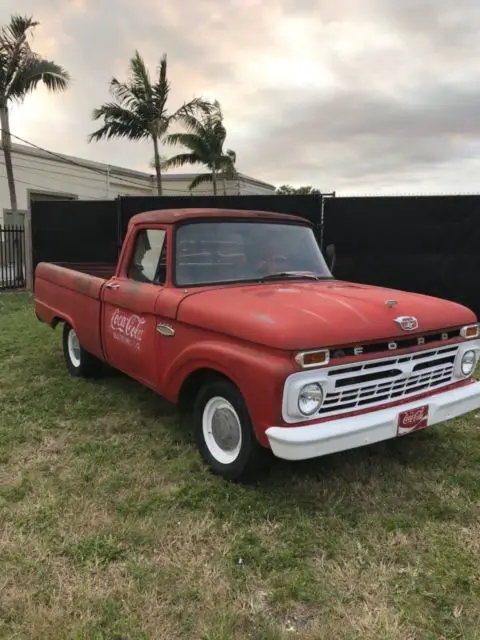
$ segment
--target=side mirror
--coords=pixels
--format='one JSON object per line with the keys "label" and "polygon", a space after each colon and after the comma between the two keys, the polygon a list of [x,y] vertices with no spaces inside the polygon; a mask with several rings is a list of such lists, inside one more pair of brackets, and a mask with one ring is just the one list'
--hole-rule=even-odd
{"label": "side mirror", "polygon": [[336,254],[335,249],[335,244],[331,244],[326,247],[325,254],[326,259],[329,269],[333,274],[333,271],[335,263]]}

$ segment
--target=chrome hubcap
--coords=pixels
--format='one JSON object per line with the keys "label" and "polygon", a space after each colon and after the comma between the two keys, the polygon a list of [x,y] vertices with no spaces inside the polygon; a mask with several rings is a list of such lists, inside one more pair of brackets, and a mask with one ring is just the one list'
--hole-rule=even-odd
{"label": "chrome hubcap", "polygon": [[81,353],[80,344],[77,336],[75,330],[71,329],[68,335],[68,349],[69,357],[74,367],[79,367],[81,363]]}
{"label": "chrome hubcap", "polygon": [[216,460],[222,464],[230,464],[236,460],[240,452],[242,443],[242,434],[240,420],[237,413],[231,403],[221,397],[214,397],[209,400],[205,407],[203,414],[203,433],[205,442],[211,454]]}

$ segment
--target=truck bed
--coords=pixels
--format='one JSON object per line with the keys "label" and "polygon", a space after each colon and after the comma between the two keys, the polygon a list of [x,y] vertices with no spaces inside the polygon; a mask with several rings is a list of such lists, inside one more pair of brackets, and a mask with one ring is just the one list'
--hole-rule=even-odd
{"label": "truck bed", "polygon": [[93,270],[97,273],[105,273],[105,278],[89,273],[92,265],[81,264],[77,269],[56,264],[43,262],[38,264],[35,271],[34,296],[36,314],[39,320],[48,324],[53,327],[60,321],[65,321],[74,328],[84,349],[99,358],[104,359],[101,338],[101,296],[103,287],[106,281],[112,274],[112,268],[107,269],[107,265],[102,265],[100,270],[97,265]]}
{"label": "truck bed", "polygon": [[115,264],[105,263],[84,263],[62,262],[55,262],[56,265],[75,271],[105,279],[110,279],[115,274],[116,266]]}

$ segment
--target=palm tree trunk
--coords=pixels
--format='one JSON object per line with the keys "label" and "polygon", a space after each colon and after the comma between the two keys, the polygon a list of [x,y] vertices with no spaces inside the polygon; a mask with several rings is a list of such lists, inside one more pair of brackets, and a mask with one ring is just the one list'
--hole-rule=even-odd
{"label": "palm tree trunk", "polygon": [[158,139],[154,135],[153,139],[154,149],[154,161],[156,174],[157,186],[157,190],[158,196],[162,196],[162,179],[160,162],[160,158],[158,146]]}
{"label": "palm tree trunk", "polygon": [[1,134],[2,147],[3,147],[8,186],[9,190],[11,207],[12,213],[15,215],[17,211],[17,201],[12,162],[11,149],[11,138],[10,133],[8,107],[6,106],[0,106],[0,122],[2,131]]}
{"label": "palm tree trunk", "polygon": [[212,173],[213,192],[213,195],[217,195],[217,177],[216,170],[215,166],[213,166]]}

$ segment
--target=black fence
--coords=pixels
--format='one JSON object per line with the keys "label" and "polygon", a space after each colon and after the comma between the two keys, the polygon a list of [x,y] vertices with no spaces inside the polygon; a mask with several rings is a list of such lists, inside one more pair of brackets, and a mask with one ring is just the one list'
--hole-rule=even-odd
{"label": "black fence", "polygon": [[25,277],[26,273],[25,264],[25,231],[23,227],[17,226],[0,226],[0,290],[8,290],[24,288],[26,284]]}
{"label": "black fence", "polygon": [[33,268],[42,261],[79,266],[83,265],[91,271],[98,271],[116,263],[130,219],[138,213],[155,209],[210,208],[274,211],[297,215],[319,225],[321,217],[321,198],[317,196],[257,196],[184,196],[148,197],[123,197],[113,201],[32,201],[32,222]]}
{"label": "black fence", "polygon": [[175,196],[153,197],[131,197],[119,199],[119,209],[121,238],[126,231],[129,219],[140,212],[158,209],[210,208],[276,212],[294,215],[304,218],[315,224],[320,229],[322,197],[314,195],[249,195],[247,196]]}
{"label": "black fence", "polygon": [[33,201],[31,207],[32,249],[33,268],[41,261],[64,264],[69,263],[116,263],[119,243],[118,206],[117,201],[95,201],[65,200],[63,201]]}
{"label": "black fence", "polygon": [[479,293],[480,271],[480,196],[427,196],[334,198],[325,200],[324,245],[334,244],[336,252],[335,275],[340,279],[376,285],[441,297],[466,305],[472,309],[480,316],[480,298]]}
{"label": "black fence", "polygon": [[33,267],[41,261],[50,261],[104,274],[109,273],[116,263],[130,217],[140,212],[156,209],[206,207],[272,211],[294,214],[312,221],[322,248],[335,244],[336,258],[334,272],[336,278],[432,295],[456,301],[471,308],[480,316],[480,298],[477,291],[480,278],[480,196],[360,197],[356,198],[305,196],[259,195],[255,196],[202,196],[128,197],[110,201],[42,201],[32,203]]}

